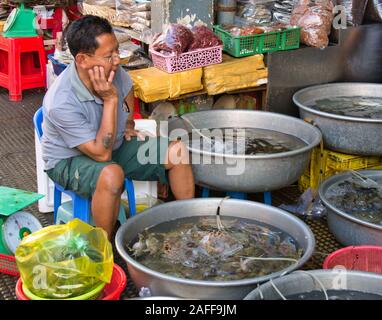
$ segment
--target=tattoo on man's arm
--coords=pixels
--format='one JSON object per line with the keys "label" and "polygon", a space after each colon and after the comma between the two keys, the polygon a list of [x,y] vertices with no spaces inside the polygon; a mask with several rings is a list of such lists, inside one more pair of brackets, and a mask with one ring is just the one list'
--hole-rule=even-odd
{"label": "tattoo on man's arm", "polygon": [[109,149],[111,147],[112,141],[113,136],[112,133],[108,133],[105,137],[104,135],[102,142],[103,140],[103,146],[106,148],[104,149]]}

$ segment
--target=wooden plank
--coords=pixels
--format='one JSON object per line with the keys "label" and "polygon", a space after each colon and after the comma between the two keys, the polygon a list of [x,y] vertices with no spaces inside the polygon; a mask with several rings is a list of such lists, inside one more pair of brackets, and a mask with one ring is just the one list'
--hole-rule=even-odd
{"label": "wooden plank", "polygon": [[265,93],[267,89],[267,85],[261,85],[261,86],[249,88],[242,89],[231,91],[226,92],[226,94],[235,94],[246,93],[260,91],[265,91]]}

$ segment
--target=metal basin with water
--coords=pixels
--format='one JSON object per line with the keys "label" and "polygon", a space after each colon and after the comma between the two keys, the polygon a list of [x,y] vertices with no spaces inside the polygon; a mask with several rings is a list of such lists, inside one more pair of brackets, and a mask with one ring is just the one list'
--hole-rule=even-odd
{"label": "metal basin with water", "polygon": [[382,119],[371,119],[352,117],[328,113],[316,110],[310,107],[316,101],[323,98],[346,97],[353,97],[358,96],[382,98],[382,84],[354,83],[334,83],[309,87],[298,91],[293,97],[294,102],[299,108],[301,119],[311,120],[316,124],[321,131],[323,135],[325,146],[332,150],[349,154],[355,154],[373,156],[382,156]]}
{"label": "metal basin with water", "polygon": [[[201,163],[193,163],[193,170],[196,183],[215,190],[252,193],[250,192],[262,192],[280,189],[297,181],[308,165],[310,158],[311,150],[321,142],[321,133],[317,128],[299,119],[279,114],[259,111],[235,110],[214,110],[197,112],[184,115],[197,129],[233,128],[254,128],[272,130],[291,135],[304,141],[307,145],[299,149],[287,152],[265,155],[230,155],[207,152],[197,149],[189,148],[191,155],[201,157]],[[169,136],[180,128],[191,131],[186,122],[178,118],[169,122]],[[211,159],[210,164],[206,163],[205,158]]]}
{"label": "metal basin with water", "polygon": [[[327,216],[328,226],[330,230],[339,242],[346,246],[369,245],[382,245],[382,226],[367,222],[344,212],[330,203],[326,197],[327,190],[332,186],[351,177],[351,172],[345,172],[333,176],[324,181],[319,188],[319,195],[326,207],[327,211]],[[365,176],[370,178],[377,177],[382,177],[382,170],[364,170],[359,172]]]}
{"label": "metal basin with water", "polygon": [[[314,271],[300,272],[298,271],[280,278],[272,280],[277,289],[285,296],[290,296],[300,294],[306,294],[313,291],[318,291],[322,292],[322,299],[325,300],[325,296],[319,283],[310,275],[314,275],[323,285],[326,290],[346,290],[357,291],[372,294],[382,295],[382,275],[367,272],[339,270],[312,270]],[[244,300],[281,300],[281,297],[274,288],[271,283],[267,282],[247,295]]]}
{"label": "metal basin with water", "polygon": [[261,277],[232,281],[205,281],[184,279],[171,276],[150,269],[139,263],[130,256],[126,247],[131,244],[144,229],[168,221],[193,216],[206,216],[211,215],[215,216],[217,208],[221,200],[217,198],[198,199],[170,202],[148,209],[144,212],[133,217],[120,227],[115,238],[117,250],[127,264],[130,277],[139,291],[143,287],[150,289],[153,296],[173,296],[191,299],[242,299],[258,284],[283,274],[291,272],[299,268],[309,259],[313,252],[315,244],[314,236],[308,226],[298,218],[280,209],[251,201],[236,200],[230,199],[225,201],[221,211],[222,215],[252,219],[275,227],[287,233],[295,239],[299,247],[303,249],[303,255],[297,263],[276,273]]}

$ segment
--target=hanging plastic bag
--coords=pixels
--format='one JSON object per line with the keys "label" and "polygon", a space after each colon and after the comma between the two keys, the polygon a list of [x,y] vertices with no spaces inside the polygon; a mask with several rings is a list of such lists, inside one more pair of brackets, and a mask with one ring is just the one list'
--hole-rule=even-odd
{"label": "hanging plastic bag", "polygon": [[106,232],[100,228],[95,228],[77,219],[75,219],[64,225],[55,225],[44,228],[23,239],[15,253],[16,261],[23,283],[32,293],[41,298],[50,299],[64,299],[76,297],[89,292],[102,283],[110,283],[113,269],[113,255],[111,243],[108,241]]}

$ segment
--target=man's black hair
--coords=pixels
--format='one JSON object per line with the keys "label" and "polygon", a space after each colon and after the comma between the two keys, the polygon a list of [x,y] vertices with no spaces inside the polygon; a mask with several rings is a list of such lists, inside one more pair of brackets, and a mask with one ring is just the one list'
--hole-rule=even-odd
{"label": "man's black hair", "polygon": [[113,33],[113,29],[109,22],[105,19],[97,16],[89,15],[85,15],[79,19],[72,22],[66,31],[66,40],[70,51],[74,58],[78,53],[87,53],[91,54],[95,52],[99,45],[96,38],[101,35],[107,33]]}

